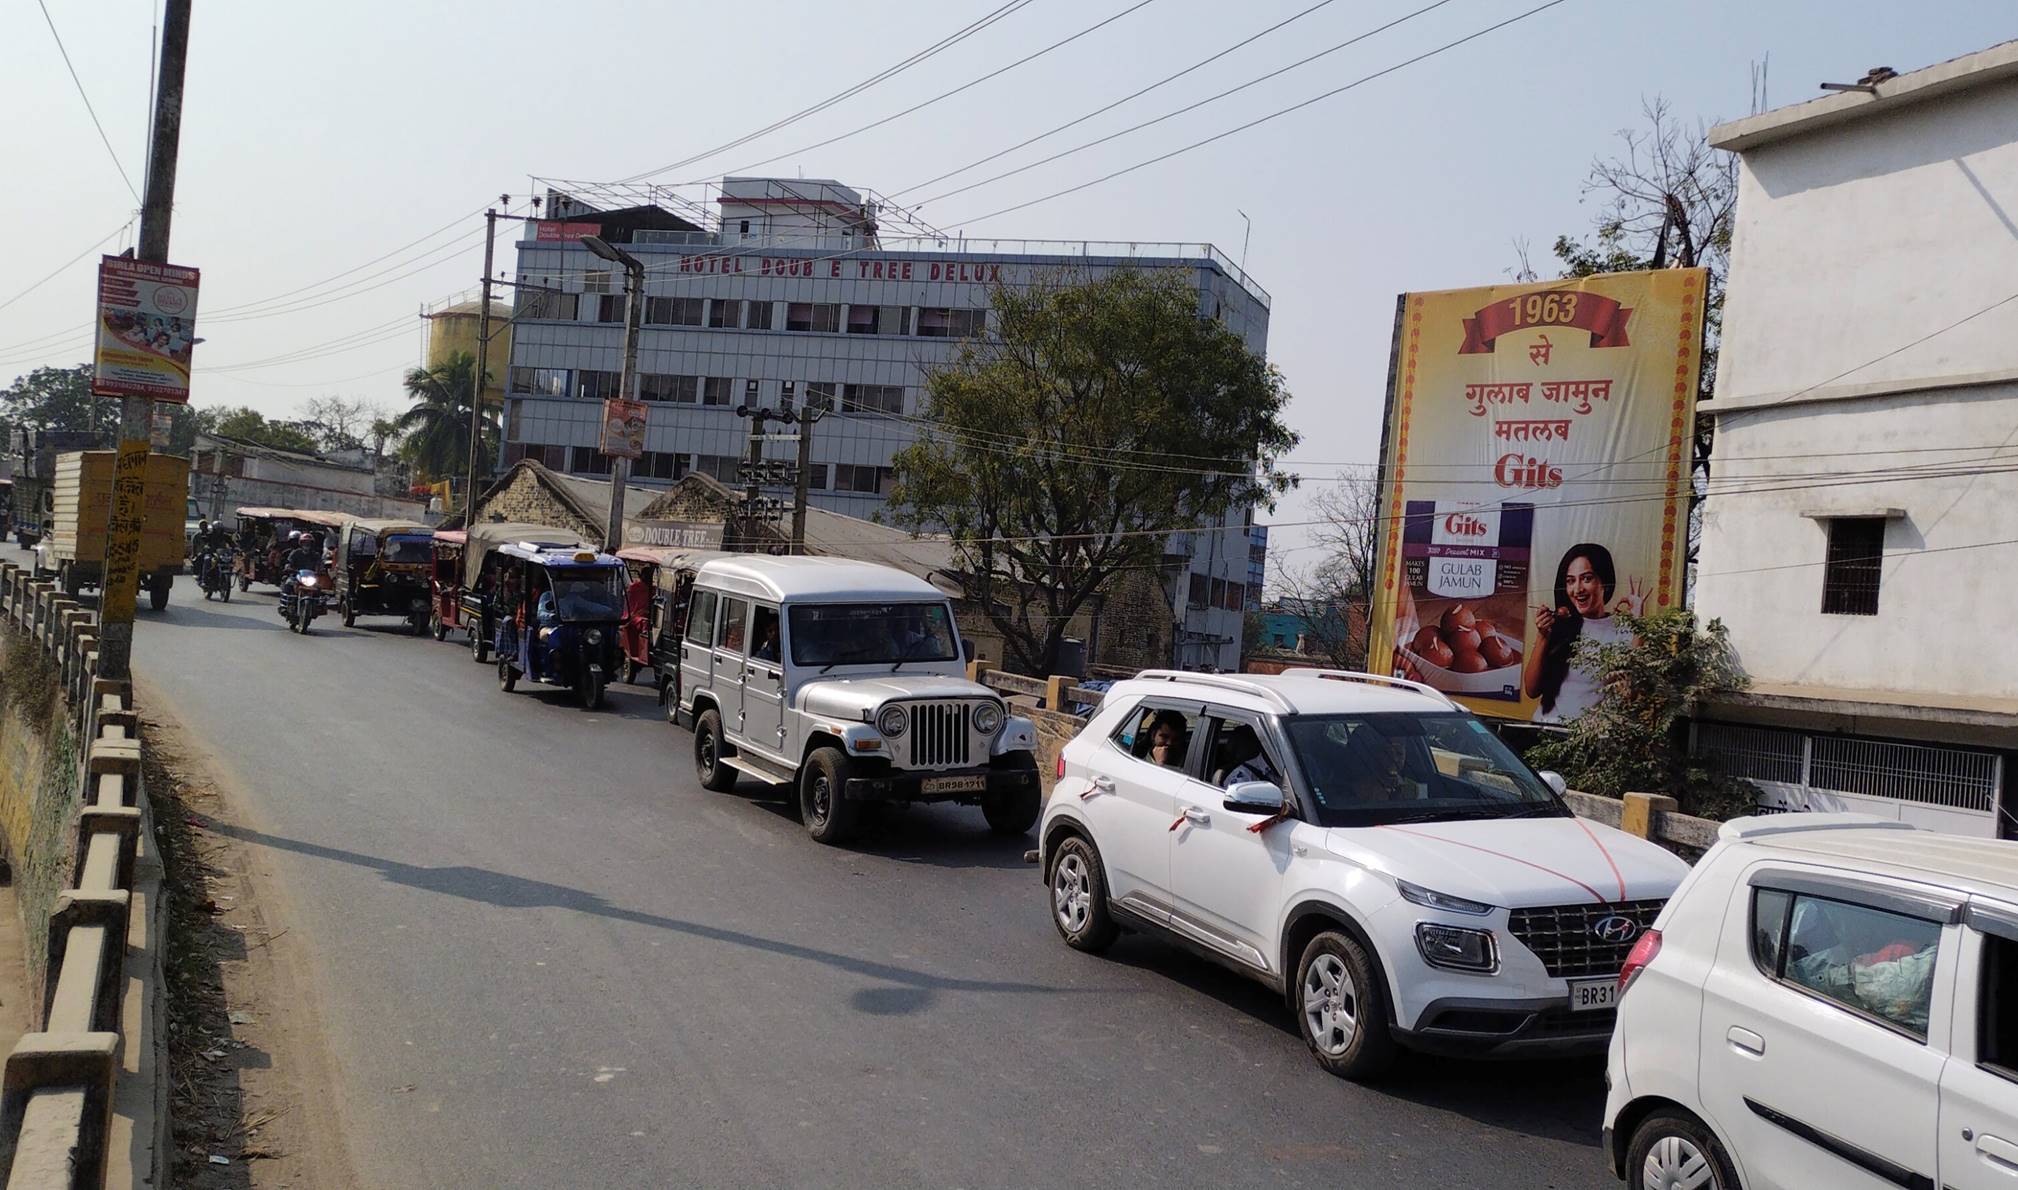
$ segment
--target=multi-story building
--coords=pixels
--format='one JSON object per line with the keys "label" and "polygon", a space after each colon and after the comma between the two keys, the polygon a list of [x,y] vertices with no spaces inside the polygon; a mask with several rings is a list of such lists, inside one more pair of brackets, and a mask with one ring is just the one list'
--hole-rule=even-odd
{"label": "multi-story building", "polygon": [[[646,266],[638,393],[651,407],[645,454],[631,469],[634,483],[663,486],[694,470],[738,486],[750,426],[735,410],[825,397],[834,411],[815,426],[808,479],[810,504],[860,518],[873,518],[888,498],[893,457],[925,427],[924,386],[928,372],[955,359],[964,339],[988,330],[992,288],[1042,286],[1101,276],[1122,268],[1179,273],[1198,291],[1201,314],[1217,318],[1258,354],[1265,352],[1269,296],[1211,245],[978,240],[883,233],[889,207],[837,181],[730,177],[720,187],[712,214],[674,214],[671,200],[597,206],[578,192],[549,191],[544,221],[531,222],[517,247],[517,298],[500,463],[529,457],[570,475],[607,476],[610,462],[598,449],[601,400],[619,395],[625,292],[624,273],[579,244],[581,236],[597,234]],[[1175,664],[1235,669],[1250,567],[1249,512],[1238,508],[1210,531],[1174,535],[1167,552],[1186,568],[1170,593]],[[771,456],[788,459],[794,448],[779,444]]]}
{"label": "multi-story building", "polygon": [[1751,687],[1703,707],[1698,749],[1730,771],[1759,783],[1779,807],[1868,810],[1955,832],[2018,835],[2018,638],[2001,622],[2018,580],[2011,512],[2018,498],[2018,302],[2018,208],[2018,41],[1903,75],[1874,70],[1858,88],[1715,127],[1710,144],[1738,154],[1738,207],[1714,401],[1715,439],[1697,575],[1696,612],[1724,621]]}

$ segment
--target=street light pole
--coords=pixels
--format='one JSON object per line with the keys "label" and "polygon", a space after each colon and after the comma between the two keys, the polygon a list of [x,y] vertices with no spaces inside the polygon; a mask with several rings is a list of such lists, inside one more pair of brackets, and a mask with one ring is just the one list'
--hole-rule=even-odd
{"label": "street light pole", "polygon": [[[622,365],[619,388],[626,401],[636,401],[638,384],[637,355],[643,303],[644,266],[638,259],[596,236],[584,236],[579,241],[597,256],[621,265],[626,272],[626,312]],[[614,553],[622,544],[625,499],[630,468],[630,458],[614,454],[611,458],[611,486],[609,515],[604,546],[605,552]]]}

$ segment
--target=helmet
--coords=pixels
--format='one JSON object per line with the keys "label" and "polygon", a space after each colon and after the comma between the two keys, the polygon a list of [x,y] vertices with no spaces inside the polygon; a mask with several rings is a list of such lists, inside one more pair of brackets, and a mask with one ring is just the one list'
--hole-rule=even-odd
{"label": "helmet", "polygon": [[287,540],[291,543],[301,540],[303,536],[302,532],[298,530],[294,530],[289,532]]}

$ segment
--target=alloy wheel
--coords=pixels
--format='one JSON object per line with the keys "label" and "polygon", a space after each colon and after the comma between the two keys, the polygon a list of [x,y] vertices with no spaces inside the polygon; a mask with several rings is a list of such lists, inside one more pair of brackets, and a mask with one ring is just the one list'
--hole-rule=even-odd
{"label": "alloy wheel", "polygon": [[1642,1169],[1640,1182],[1641,1190],[1707,1190],[1715,1185],[1714,1173],[1710,1160],[1690,1139],[1677,1135],[1668,1135],[1655,1142],[1647,1156]]}
{"label": "alloy wheel", "polygon": [[823,822],[828,818],[832,803],[832,790],[830,780],[823,774],[815,774],[812,779],[810,790],[809,803],[810,819],[815,822]]}
{"label": "alloy wheel", "polygon": [[1308,1033],[1318,1050],[1331,1057],[1341,1057],[1351,1046],[1358,1031],[1360,1000],[1352,974],[1342,957],[1332,953],[1322,953],[1310,963],[1301,987],[1302,1008]]}
{"label": "alloy wheel", "polygon": [[1054,910],[1061,925],[1070,933],[1077,933],[1087,925],[1091,910],[1091,881],[1083,858],[1078,853],[1068,853],[1057,862],[1053,875]]}

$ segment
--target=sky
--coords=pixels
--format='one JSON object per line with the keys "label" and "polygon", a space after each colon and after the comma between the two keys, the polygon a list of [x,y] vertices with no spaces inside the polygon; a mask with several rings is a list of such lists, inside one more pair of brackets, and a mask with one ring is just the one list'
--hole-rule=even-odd
{"label": "sky", "polygon": [[[1377,456],[1396,294],[1505,281],[1524,240],[1543,275],[1555,236],[1588,231],[1597,204],[1582,193],[1588,167],[1657,95],[1691,124],[1748,114],[1754,64],[1766,63],[1769,107],[1805,100],[1878,64],[1904,72],[2018,36],[2013,0],[1698,0],[1686,5],[1567,0],[1413,64],[1399,64],[1532,10],[1541,0],[1333,0],[1197,71],[1065,132],[936,186],[919,184],[1091,111],[1310,8],[1317,0],[1228,5],[1219,0],[1028,0],[973,35],[818,113],[653,180],[699,182],[779,157],[756,172],[831,178],[896,196],[934,226],[978,237],[1214,242],[1272,294],[1268,353],[1293,393],[1287,419],[1303,438],[1288,460],[1309,481],[1273,510],[1276,561],[1306,565],[1310,494]],[[467,292],[481,274],[481,209],[507,192],[522,204],[536,177],[615,179],[653,170],[755,132],[903,61],[1003,6],[1005,0],[922,5],[883,0],[722,6],[687,3],[288,3],[200,0],[192,24],[171,260],[203,270],[193,401],[292,415],[309,398],[336,394],[400,408],[399,376],[422,354],[421,308]],[[131,245],[143,164],[159,0],[39,0],[0,6],[0,229],[0,384],[37,366],[84,362],[97,254]],[[942,193],[1201,100],[1407,16],[1400,24],[1232,96],[1037,168],[934,202]],[[1156,157],[1364,78],[1345,92],[1123,176],[1002,215],[991,214]],[[809,147],[942,94],[1111,17],[1110,23],[1038,58],[857,136]],[[102,141],[48,25],[52,20],[110,146]]]}

